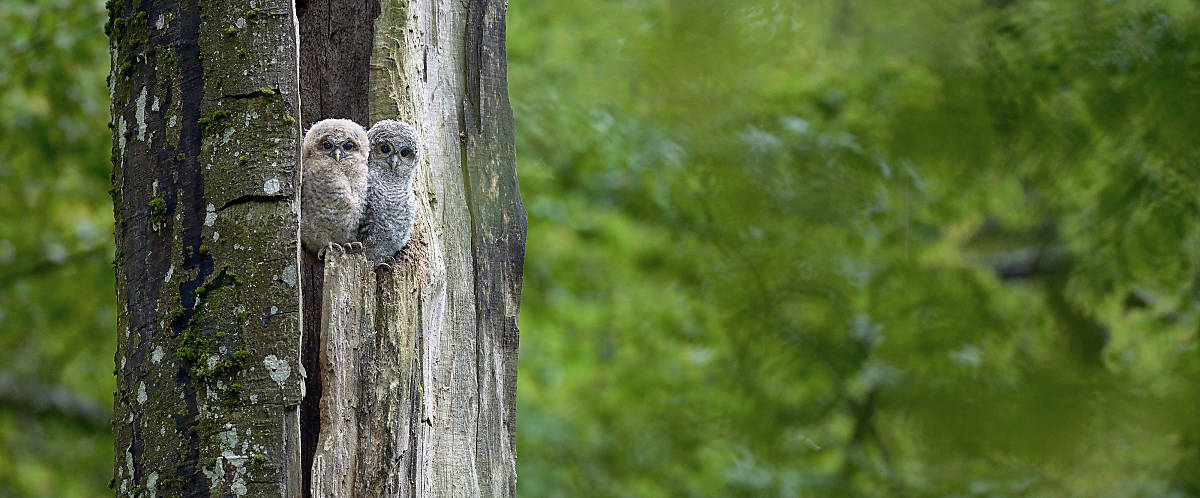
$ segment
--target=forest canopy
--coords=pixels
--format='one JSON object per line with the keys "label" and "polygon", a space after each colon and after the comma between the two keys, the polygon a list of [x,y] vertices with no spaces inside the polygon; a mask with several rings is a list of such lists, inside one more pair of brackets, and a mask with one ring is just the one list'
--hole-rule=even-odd
{"label": "forest canopy", "polygon": [[[1181,0],[1083,0],[817,1],[557,1],[510,2],[508,21],[509,90],[516,119],[518,175],[530,222],[522,303],[517,415],[518,493],[525,496],[1200,496],[1200,349],[1200,154],[1194,144],[1200,118],[1200,4]],[[0,350],[0,468],[0,496],[106,496],[114,458],[110,431],[115,341],[109,112],[104,5],[94,0],[0,2],[0,129]]]}

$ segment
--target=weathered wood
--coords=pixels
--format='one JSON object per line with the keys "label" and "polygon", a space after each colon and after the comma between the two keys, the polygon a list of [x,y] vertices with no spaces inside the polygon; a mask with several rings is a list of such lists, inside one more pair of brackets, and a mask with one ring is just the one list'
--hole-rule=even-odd
{"label": "weathered wood", "polygon": [[118,383],[114,409],[116,452],[114,487],[118,495],[179,496],[295,496],[300,490],[298,405],[302,395],[299,347],[298,227],[296,165],[299,134],[298,48],[292,2],[277,0],[256,0],[255,5],[169,0],[115,0],[109,3],[112,68],[110,83],[113,122],[114,208],[117,223]]}
{"label": "weathered wood", "polygon": [[320,331],[320,362],[324,391],[320,399],[321,415],[319,439],[314,456],[312,474],[312,496],[329,497],[354,496],[355,481],[358,470],[357,448],[359,443],[358,425],[367,421],[358,419],[359,387],[363,384],[360,368],[363,343],[372,337],[375,318],[375,281],[371,264],[360,254],[350,255],[334,252],[327,255],[324,264],[325,274],[322,307],[322,325]]}
{"label": "weathered wood", "polygon": [[[525,214],[517,192],[511,114],[506,94],[503,2],[423,0],[384,0],[376,23],[371,69],[371,122],[391,117],[413,123],[422,137],[423,157],[414,182],[421,225],[398,263],[377,272],[376,319],[372,340],[364,341],[359,367],[359,392],[330,392],[332,379],[326,379],[324,395],[358,400],[358,453],[340,455],[356,470],[354,496],[512,496],[515,492],[514,416],[517,343],[516,323],[524,252]],[[326,269],[325,279],[344,278],[339,266]],[[341,479],[323,474],[315,480]]]}
{"label": "weathered wood", "polygon": [[[360,426],[358,458],[360,462],[356,496],[419,496],[415,484],[415,471],[422,454],[418,436],[423,420],[429,420],[422,410],[423,393],[421,360],[422,300],[431,288],[436,292],[444,288],[443,272],[438,271],[437,259],[430,259],[429,236],[424,221],[418,217],[412,238],[395,263],[377,272],[377,310],[373,341],[368,341],[362,357],[361,413],[366,417]],[[435,284],[432,288],[427,285],[432,278]],[[434,271],[428,268],[432,260]]]}
{"label": "weathered wood", "polygon": [[[420,386],[410,420],[395,427],[414,427],[410,448],[417,453],[410,468],[397,466],[392,472],[407,474],[413,494],[420,496],[512,496],[515,492],[515,441],[514,437],[517,337],[516,320],[519,305],[526,218],[517,190],[512,116],[507,97],[504,20],[507,3],[498,1],[384,0],[376,23],[371,85],[371,121],[392,117],[414,123],[422,136],[425,155],[414,184],[422,219],[427,220],[422,260],[394,266],[393,283],[416,289],[411,303],[397,308],[395,318],[380,312],[383,323],[412,323],[419,329],[400,335],[420,344],[413,368],[420,368]],[[371,368],[386,372],[384,363]],[[378,361],[392,361],[381,354]]]}

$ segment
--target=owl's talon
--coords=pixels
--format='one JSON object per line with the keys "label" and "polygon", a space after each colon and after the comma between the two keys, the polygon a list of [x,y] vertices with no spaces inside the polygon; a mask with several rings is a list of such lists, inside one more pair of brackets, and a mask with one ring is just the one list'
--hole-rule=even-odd
{"label": "owl's talon", "polygon": [[327,252],[327,248],[323,248],[318,251],[317,256],[318,260],[320,261],[324,261],[325,253]]}
{"label": "owl's talon", "polygon": [[318,256],[322,261],[326,258],[324,257],[335,250],[335,249],[343,254],[345,253],[344,248],[340,244],[334,243],[329,243],[326,247],[322,249]]}
{"label": "owl's talon", "polygon": [[351,242],[345,245],[345,251],[348,253],[352,253],[357,254],[363,252],[363,244],[360,242],[354,241],[356,242]]}
{"label": "owl's talon", "polygon": [[386,262],[381,262],[376,266],[376,270],[383,269],[388,270],[386,271],[391,271],[392,269],[391,265]]}

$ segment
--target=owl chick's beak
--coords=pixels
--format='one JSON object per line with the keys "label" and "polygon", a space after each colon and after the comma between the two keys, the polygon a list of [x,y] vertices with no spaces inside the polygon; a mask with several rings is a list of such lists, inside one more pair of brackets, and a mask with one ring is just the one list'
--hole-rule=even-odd
{"label": "owl chick's beak", "polygon": [[340,162],[344,156],[344,153],[341,147],[336,147],[331,151],[331,155],[335,160],[336,162]]}
{"label": "owl chick's beak", "polygon": [[389,163],[391,167],[392,171],[396,171],[398,167],[400,161],[400,157],[395,154],[389,155]]}

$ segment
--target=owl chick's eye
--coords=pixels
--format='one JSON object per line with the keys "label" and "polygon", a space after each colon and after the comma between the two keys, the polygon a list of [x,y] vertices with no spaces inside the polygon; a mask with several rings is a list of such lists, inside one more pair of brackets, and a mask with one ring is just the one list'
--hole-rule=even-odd
{"label": "owl chick's eye", "polygon": [[324,149],[329,150],[333,148],[333,145],[328,141],[323,141],[321,145]]}
{"label": "owl chick's eye", "polygon": [[406,158],[411,157],[416,154],[415,153],[411,148],[405,147],[400,149],[400,155]]}
{"label": "owl chick's eye", "polygon": [[390,154],[391,150],[390,146],[386,144],[380,146],[380,151],[384,154]]}
{"label": "owl chick's eye", "polygon": [[354,144],[350,142],[346,142],[342,147],[344,151],[350,151],[354,149],[355,148]]}

